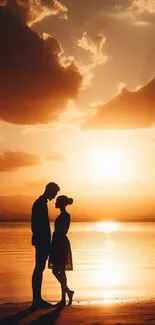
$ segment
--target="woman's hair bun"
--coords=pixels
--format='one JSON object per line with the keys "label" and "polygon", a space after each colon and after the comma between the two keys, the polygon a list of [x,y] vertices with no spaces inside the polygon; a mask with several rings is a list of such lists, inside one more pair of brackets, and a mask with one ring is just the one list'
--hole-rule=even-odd
{"label": "woman's hair bun", "polygon": [[72,198],[68,198],[68,204],[71,205],[73,204],[73,199]]}

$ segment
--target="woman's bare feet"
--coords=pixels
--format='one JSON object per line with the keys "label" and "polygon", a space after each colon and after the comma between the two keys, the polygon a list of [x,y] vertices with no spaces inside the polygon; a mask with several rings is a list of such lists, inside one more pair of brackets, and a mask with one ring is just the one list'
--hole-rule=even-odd
{"label": "woman's bare feet", "polygon": [[69,300],[68,305],[69,307],[72,303],[73,295],[74,295],[74,291],[70,290],[68,294]]}

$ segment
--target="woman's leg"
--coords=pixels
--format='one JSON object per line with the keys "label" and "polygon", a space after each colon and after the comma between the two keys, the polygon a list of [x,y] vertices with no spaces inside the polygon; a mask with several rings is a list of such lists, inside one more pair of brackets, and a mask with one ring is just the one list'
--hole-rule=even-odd
{"label": "woman's leg", "polygon": [[[62,272],[66,272],[64,271],[59,271],[55,269],[53,269],[53,273],[54,275],[60,283],[61,285],[62,281],[63,281],[66,282],[66,288],[65,289],[67,294],[69,294],[69,292],[71,291],[67,286],[67,278],[66,281],[65,280],[63,280],[63,279]],[[66,277],[66,274],[65,275]]]}
{"label": "woman's leg", "polygon": [[66,301],[66,293],[69,289],[67,287],[67,279],[65,271],[60,271],[61,285],[62,297],[62,301]]}
{"label": "woman's leg", "polygon": [[68,305],[71,305],[72,304],[72,300],[74,292],[75,291],[70,290],[67,285],[67,279],[66,274],[64,270],[63,271],[59,271],[55,269],[53,269],[53,273],[57,279],[59,281],[61,285],[62,297],[61,302],[64,302],[66,298],[66,293],[68,294],[69,300]]}
{"label": "woman's leg", "polygon": [[67,306],[66,305],[66,293],[69,289],[67,287],[67,281],[65,271],[58,271],[57,269],[53,269],[53,273],[54,275],[60,283],[61,285],[61,291],[62,297],[59,303],[57,304],[61,307]]}
{"label": "woman's leg", "polygon": [[60,274],[61,272],[62,284],[61,282],[62,296],[62,301],[65,301],[66,297],[66,293],[68,294],[69,300],[68,305],[71,305],[72,304],[72,300],[74,292],[75,291],[70,290],[67,286],[67,279],[65,271],[61,271]]}

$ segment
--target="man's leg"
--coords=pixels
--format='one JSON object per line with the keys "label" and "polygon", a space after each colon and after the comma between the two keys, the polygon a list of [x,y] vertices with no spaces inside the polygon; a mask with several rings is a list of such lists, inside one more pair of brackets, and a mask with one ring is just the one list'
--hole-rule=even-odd
{"label": "man's leg", "polygon": [[45,268],[47,256],[46,252],[44,252],[43,248],[39,247],[35,247],[36,251],[35,260],[35,266],[32,277],[32,283],[33,299],[33,303],[36,304],[40,302],[42,298],[41,297],[41,292],[42,282],[43,272]]}

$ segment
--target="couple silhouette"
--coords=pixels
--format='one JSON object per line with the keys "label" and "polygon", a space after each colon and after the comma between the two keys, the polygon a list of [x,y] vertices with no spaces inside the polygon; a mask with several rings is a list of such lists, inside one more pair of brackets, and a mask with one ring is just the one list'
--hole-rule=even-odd
{"label": "couple silhouette", "polygon": [[35,266],[32,277],[32,285],[33,299],[31,309],[33,310],[41,308],[47,308],[53,306],[46,301],[42,299],[41,292],[43,272],[45,268],[47,259],[48,261],[48,268],[52,270],[54,275],[59,282],[61,286],[61,299],[55,306],[62,308],[66,306],[66,293],[68,296],[68,305],[71,305],[74,292],[68,288],[67,283],[66,270],[73,270],[72,255],[70,243],[69,239],[67,237],[67,233],[70,226],[70,214],[66,210],[66,206],[73,204],[73,199],[68,197],[64,195],[58,196],[56,200],[55,207],[60,210],[60,213],[56,219],[54,225],[54,231],[51,240],[51,232],[49,219],[47,202],[55,198],[57,194],[60,190],[59,186],[55,182],[51,182],[46,185],[44,193],[35,201],[32,207],[31,225],[32,235],[32,244],[35,248]]}

